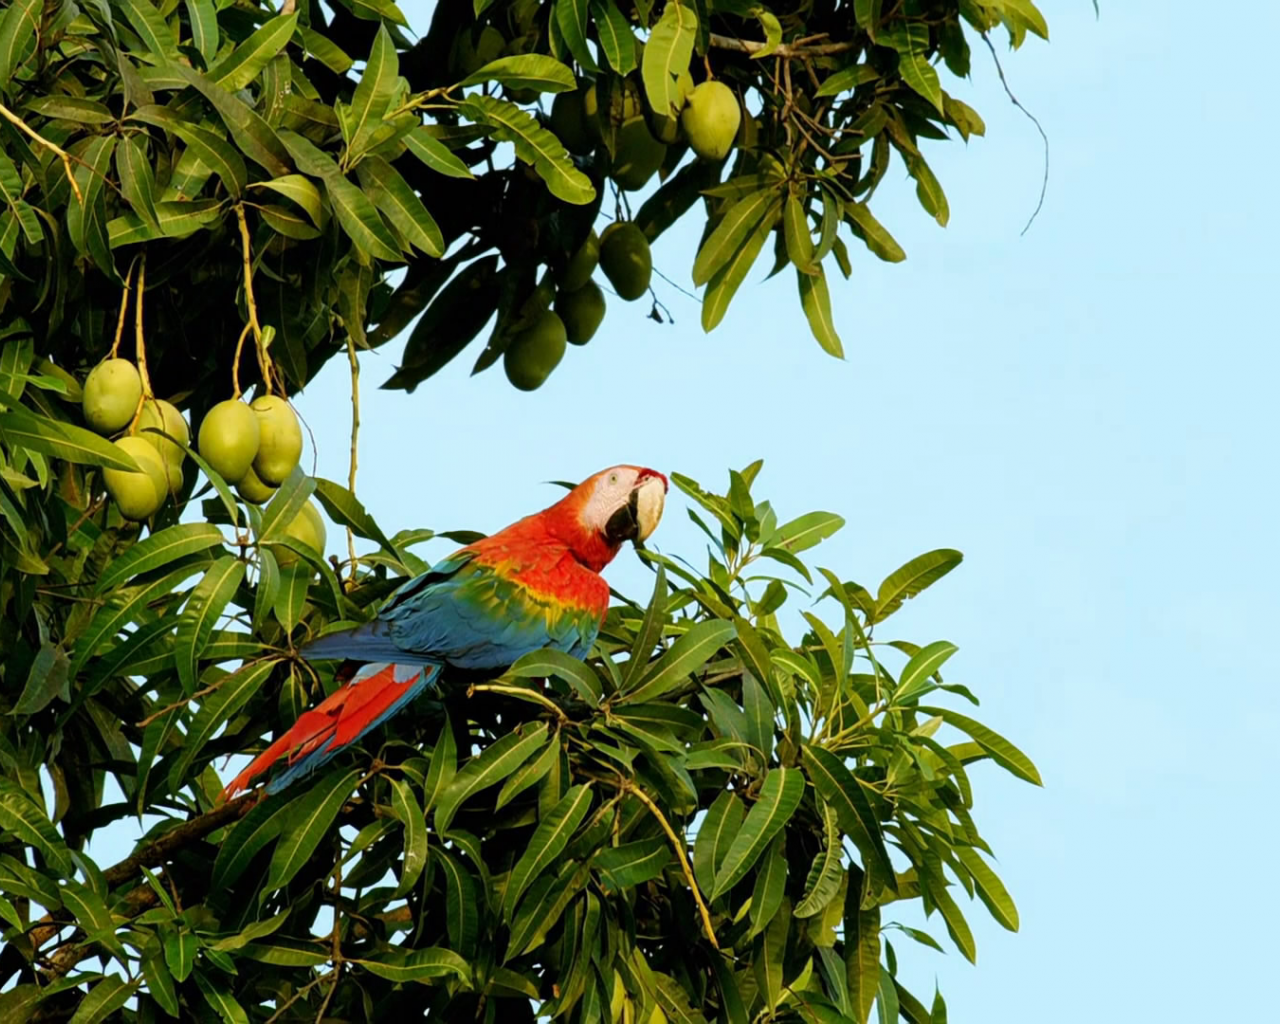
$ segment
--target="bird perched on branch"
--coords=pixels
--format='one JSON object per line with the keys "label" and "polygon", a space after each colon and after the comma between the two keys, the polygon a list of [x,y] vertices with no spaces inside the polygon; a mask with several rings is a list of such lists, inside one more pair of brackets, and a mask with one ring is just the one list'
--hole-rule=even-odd
{"label": "bird perched on branch", "polygon": [[372,622],[319,637],[301,649],[307,659],[343,659],[364,664],[353,677],[319,705],[306,711],[223,790],[225,800],[269,773],[266,792],[275,793],[308,774],[392,716],[425,691],[437,689],[450,669],[500,672],[528,652],[550,647],[581,659],[589,655],[609,606],[609,587],[600,574],[628,539],[639,546],[652,534],[661,517],[668,488],[667,477],[652,469],[623,465],[597,472],[554,504],[452,554],[400,588]]}

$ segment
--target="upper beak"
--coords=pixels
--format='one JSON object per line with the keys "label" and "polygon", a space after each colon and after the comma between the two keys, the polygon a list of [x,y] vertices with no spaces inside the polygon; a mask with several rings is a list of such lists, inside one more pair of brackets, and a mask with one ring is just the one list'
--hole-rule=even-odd
{"label": "upper beak", "polygon": [[627,501],[614,512],[606,525],[605,534],[611,543],[618,545],[630,539],[637,546],[641,546],[655,530],[662,516],[666,490],[664,482],[659,476],[644,477],[631,492]]}

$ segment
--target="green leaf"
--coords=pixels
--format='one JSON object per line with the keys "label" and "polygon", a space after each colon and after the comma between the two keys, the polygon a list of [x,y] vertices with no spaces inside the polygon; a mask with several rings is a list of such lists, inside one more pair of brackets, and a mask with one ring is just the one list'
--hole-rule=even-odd
{"label": "green leaf", "polygon": [[14,76],[39,26],[44,0],[15,0],[0,17],[0,89],[11,91]]}
{"label": "green leaf", "polygon": [[554,196],[570,204],[585,205],[595,199],[595,190],[589,178],[575,166],[559,139],[535,120],[530,114],[512,103],[489,96],[471,95],[461,106],[462,113],[475,122],[489,125],[495,129],[493,138],[514,143],[517,157],[533,166]]}
{"label": "green leaf", "polygon": [[495,81],[515,89],[529,89],[545,93],[556,93],[576,89],[576,81],[571,69],[552,57],[540,54],[526,53],[499,58],[483,66],[460,83],[463,87],[489,81]]}
{"label": "green leaf", "polygon": [[531,882],[556,860],[567,845],[569,839],[589,810],[592,799],[591,783],[570,787],[566,794],[539,823],[522,854],[512,870],[504,895],[502,909],[504,919],[509,922],[516,906]]}
{"label": "green leaf", "polygon": [[604,692],[601,683],[595,672],[582,661],[558,650],[550,649],[540,649],[521,656],[510,668],[510,674],[519,678],[544,678],[554,676],[567,682],[582,700],[593,706],[597,706]]}
{"label": "green leaf", "polygon": [[183,741],[181,753],[172,768],[170,777],[176,785],[181,785],[185,780],[190,767],[204,752],[205,746],[219,728],[228,721],[253,697],[260,691],[276,664],[275,659],[244,664],[234,672],[220,680],[216,691],[201,700],[198,711],[188,726]]}
{"label": "green leaf", "polygon": [[314,967],[327,963],[331,956],[331,949],[324,947],[278,939],[271,943],[251,943],[242,948],[241,954],[245,957],[255,961],[277,966],[296,967]]}
{"label": "green leaf", "polygon": [[216,9],[212,0],[185,0],[192,40],[196,48],[204,59],[207,67],[215,58],[218,50],[219,34]]}
{"label": "green leaf", "polygon": [[404,826],[404,856],[402,864],[400,881],[395,891],[395,897],[403,896],[411,891],[426,865],[428,850],[428,837],[424,814],[410,786],[402,780],[390,779],[393,790],[392,809],[396,818]]}
{"label": "green leaf", "polygon": [[613,0],[591,0],[590,7],[600,45],[610,65],[617,74],[626,76],[636,69],[636,41],[628,20]]}
{"label": "green leaf", "polygon": [[554,0],[555,5],[554,16],[556,25],[571,53],[585,71],[594,72],[598,70],[588,46],[586,33],[588,22],[590,0]]}
{"label": "green leaf", "polygon": [[418,196],[394,167],[379,156],[369,155],[358,165],[357,172],[365,192],[411,245],[428,255],[439,258],[444,255],[445,243],[439,227]]}
{"label": "green leaf", "polygon": [[77,639],[74,654],[69,672],[74,678],[102,643],[114,636],[123,628],[137,621],[138,613],[152,602],[167,595],[179,584],[202,570],[206,563],[192,562],[181,566],[154,580],[118,591],[111,596]]}
{"label": "green leaf", "polygon": [[562,754],[561,744],[553,739],[537,757],[533,758],[507,778],[500,792],[494,810],[499,810],[525,790],[541,781],[551,770]]}
{"label": "green leaf", "polygon": [[815,511],[800,516],[781,526],[770,540],[771,546],[783,548],[793,553],[803,551],[813,547],[838,531],[845,525],[845,519],[832,513],[821,511]]}
{"label": "green leaf", "polygon": [[23,691],[16,705],[9,711],[9,715],[33,715],[45,707],[65,688],[68,678],[69,659],[61,645],[46,641],[41,646],[32,662]]}
{"label": "green leaf", "polygon": [[880,585],[876,600],[876,613],[872,622],[881,622],[895,612],[906,600],[914,597],[958,566],[964,558],[959,551],[951,549],[936,549],[912,559],[889,575]]}
{"label": "green leaf", "polygon": [[784,986],[783,962],[792,915],[786,897],[781,912],[775,914],[763,932],[757,936],[753,951],[752,961],[759,994],[767,1011],[773,1011],[786,993]]}
{"label": "green leaf", "polygon": [[210,878],[211,891],[225,890],[236,883],[258,853],[278,837],[288,818],[292,805],[286,800],[266,800],[258,803],[236,824],[220,845],[214,861]]}
{"label": "green leaf", "polygon": [[447,850],[432,848],[432,854],[440,865],[445,879],[446,899],[446,925],[451,947],[467,956],[474,955],[479,929],[479,905],[474,880],[469,871]]}
{"label": "green leaf", "polygon": [[879,987],[881,944],[879,906],[864,910],[859,907],[860,887],[850,883],[846,897],[844,929],[844,942],[847,991],[854,1012],[853,1019],[860,1024],[866,1024]]}
{"label": "green leaf", "polygon": [[290,525],[307,503],[316,488],[316,479],[304,474],[300,467],[295,467],[264,509],[256,531],[260,543],[264,544],[285,539]]}
{"label": "green leaf", "polygon": [[474,175],[463,161],[438,139],[431,135],[425,127],[420,127],[407,134],[402,140],[410,152],[432,170],[449,177],[474,179]]}
{"label": "green leaf", "polygon": [[25,107],[51,119],[60,119],[85,124],[109,124],[116,121],[116,117],[104,104],[83,98],[58,94],[38,96],[26,102]]}
{"label": "green leaf", "polygon": [[469,979],[471,971],[467,961],[454,951],[440,947],[432,947],[405,953],[385,952],[376,959],[354,959],[349,962],[360,964],[377,976],[398,983],[410,981],[425,981],[452,974],[463,980]]}
{"label": "green leaf", "polygon": [[856,21],[859,27],[863,28],[874,40],[877,36],[881,16],[882,0],[854,0],[854,12]]}
{"label": "green leaf", "polygon": [[704,891],[709,893],[730,846],[741,827],[744,814],[742,801],[731,790],[724,790],[716,798],[699,828],[695,842],[693,864],[695,876],[699,886]]}
{"label": "green leaf", "polygon": [[147,155],[145,142],[140,135],[130,135],[122,139],[115,152],[115,162],[122,193],[133,209],[144,222],[158,234],[160,230],[155,203],[156,191],[153,168]]}
{"label": "green leaf", "polygon": [[842,359],[844,354],[842,344],[834,326],[829,292],[823,267],[818,266],[816,274],[797,273],[797,281],[802,306],[814,337],[828,354]]}
{"label": "green leaf", "polygon": [[[258,164],[275,178],[290,174],[289,152],[279,135],[260,115],[243,101],[192,69],[173,62],[171,69],[206,98],[217,112],[243,155]],[[131,0],[138,4],[146,0]]]}
{"label": "green leaf", "polygon": [[394,43],[384,24],[380,24],[366,65],[353,95],[348,116],[341,121],[349,153],[355,155],[361,153],[376,129],[380,127],[395,93],[400,68]]}
{"label": "green leaf", "polygon": [[710,278],[704,297],[701,323],[705,332],[713,330],[723,318],[733,297],[752,266],[772,229],[781,208],[780,197],[769,208],[733,256]]}
{"label": "green leaf", "polygon": [[1022,19],[1030,30],[1045,40],[1049,41],[1049,30],[1044,16],[1031,0],[1000,0],[1000,6],[1004,8],[1006,17],[1010,12]]}
{"label": "green leaf", "polygon": [[648,670],[651,656],[661,637],[666,620],[666,603],[668,591],[665,568],[660,564],[655,574],[654,589],[640,628],[630,651],[630,656],[623,672],[621,689],[624,691],[638,681],[642,674]]}
{"label": "green leaf", "polygon": [[362,775],[361,770],[353,769],[344,773],[340,771],[332,772],[291,803],[281,836],[273,853],[263,892],[271,892],[286,885],[310,858],[328,832],[343,805],[350,797]]}
{"label": "green leaf", "polygon": [[887,262],[900,262],[906,259],[905,252],[890,234],[873,215],[866,203],[847,203],[845,207],[845,215],[855,234],[864,241],[867,247],[874,255]]}
{"label": "green leaf", "polygon": [[276,618],[287,634],[291,632],[300,620],[307,597],[313,572],[311,566],[303,562],[297,562],[280,570],[280,580],[277,594],[273,606]]}
{"label": "green leaf", "polygon": [[787,876],[787,863],[785,855],[785,833],[775,838],[757,873],[751,898],[750,915],[752,925],[748,938],[753,938],[767,927],[777,913],[782,904]]}
{"label": "green leaf", "polygon": [[804,776],[799,770],[780,767],[770,770],[766,775],[757,800],[748,813],[732,843],[716,876],[710,897],[712,901],[729,890],[749,872],[779,830],[783,828],[798,807],[805,790]]}
{"label": "green leaf", "polygon": [[429,813],[454,779],[457,767],[455,739],[450,721],[446,712],[440,733],[433,748],[427,775],[423,789],[423,804],[424,814]]}
{"label": "green leaf", "polygon": [[879,44],[893,47],[898,51],[899,59],[898,70],[904,82],[914,91],[928,101],[940,114],[944,114],[941,86],[937,72],[929,63],[930,31],[928,26],[921,24],[907,24],[896,28],[891,32],[881,33],[877,40]]}
{"label": "green leaf", "polygon": [[620,703],[636,703],[655,699],[686,680],[690,675],[698,672],[713,655],[736,636],[736,629],[733,623],[725,620],[706,620],[694,624],[675,642],[667,653],[655,661],[633,689],[626,691]]}
{"label": "green leaf", "polygon": [[323,227],[322,199],[319,190],[309,179],[300,174],[293,174],[266,181],[254,182],[252,186],[267,188],[293,201],[303,209],[317,228]]}
{"label": "green leaf", "polygon": [[606,847],[595,856],[592,863],[595,868],[606,875],[608,883],[615,891],[633,887],[660,876],[672,857],[671,847],[666,837],[660,835],[614,847]]}
{"label": "green leaf", "polygon": [[113,219],[107,223],[109,245],[113,249],[126,245],[162,237],[173,238],[184,238],[204,228],[221,217],[222,202],[213,199],[194,202],[159,202],[155,204],[156,225],[151,225],[137,215],[127,214]]}
{"label": "green leaf", "polygon": [[[70,1019],[69,1024],[99,1024],[109,1018],[124,1006],[132,996],[141,983],[140,977],[130,981],[116,975],[108,975],[93,985]],[[141,4],[147,0],[133,0]]]}
{"label": "green leaf", "polygon": [[157,953],[143,953],[140,964],[148,992],[168,1015],[175,1018],[179,1017],[180,1009],[176,990],[172,976],[162,956]]}
{"label": "green leaf", "polygon": [[949,220],[949,205],[942,187],[923,157],[908,155],[907,160],[908,171],[917,183],[916,193],[921,206],[936,219],[939,225],[945,227]]}
{"label": "green leaf", "polygon": [[930,678],[958,649],[956,645],[947,641],[935,641],[915,653],[899,675],[898,686],[893,695],[893,703],[898,704],[910,698],[928,687]]}
{"label": "green leaf", "polygon": [[217,977],[202,970],[195,973],[195,982],[206,1002],[222,1019],[225,1024],[249,1024],[250,1019],[227,986]]}
{"label": "green leaf", "polygon": [[271,60],[282,51],[294,33],[298,17],[296,13],[270,18],[232,51],[209,70],[208,75],[218,85],[233,93],[248,86]]}
{"label": "green leaf", "polygon": [[813,263],[814,247],[807,216],[802,201],[792,193],[786,199],[783,206],[783,232],[787,256],[799,272],[805,274],[817,274],[820,268]]}
{"label": "green leaf", "polygon": [[323,179],[338,220],[344,231],[362,250],[377,258],[397,262],[402,258],[396,240],[382,220],[375,206],[362,190],[339,174],[333,174]]}
{"label": "green leaf", "polygon": [[190,695],[195,692],[198,673],[198,661],[218,619],[245,576],[246,564],[233,555],[227,554],[216,560],[193,591],[178,621],[176,633],[175,660],[179,678],[185,691]]}
{"label": "green leaf", "polygon": [[181,931],[170,933],[164,940],[164,954],[166,962],[175,980],[179,983],[185,982],[190,975],[200,943],[196,935],[184,927]]}
{"label": "green leaf", "polygon": [[335,43],[320,33],[302,25],[298,30],[300,34],[307,53],[315,58],[336,74],[344,74],[352,67],[354,62],[350,56]]}
{"label": "green leaf", "polygon": [[138,120],[161,127],[182,139],[197,159],[219,176],[227,190],[233,197],[239,198],[247,184],[248,175],[246,165],[238,152],[222,138],[211,132],[176,116],[168,108],[152,105],[140,108],[130,115],[130,120]]}
{"label": "green leaf", "polygon": [[814,95],[819,98],[838,95],[879,78],[880,74],[876,69],[864,63],[857,63],[828,76],[823,82]]}
{"label": "green leaf", "polygon": [[677,0],[667,0],[661,16],[652,29],[644,50],[641,67],[642,77],[650,107],[658,114],[668,116],[679,110],[683,100],[677,82],[677,75],[689,67],[698,30],[698,17],[691,6],[685,6]]}
{"label": "green leaf", "polygon": [[65,842],[47,816],[20,786],[6,777],[0,776],[0,828],[5,834],[38,851],[55,871],[64,876],[70,877],[74,870]]}
{"label": "green leaf", "polygon": [[162,15],[149,0],[115,0],[115,6],[119,7],[143,43],[152,54],[176,61],[179,57],[172,35]]}
{"label": "green leaf", "polygon": [[0,414],[0,436],[9,444],[56,457],[72,463],[101,466],[141,473],[137,464],[127,453],[93,432],[73,425],[35,414],[15,405]]}
{"label": "green leaf", "polygon": [[448,788],[440,796],[435,815],[436,830],[442,833],[447,831],[457,809],[473,794],[505,779],[547,741],[547,726],[545,721],[519,727],[493,743],[477,756],[472,758],[455,776]]}
{"label": "green leaf", "polygon": [[315,478],[315,496],[331,519],[339,525],[350,527],[357,536],[377,542],[390,553],[400,557],[397,550],[354,494],[344,486],[323,478]]}
{"label": "green leaf", "polygon": [[975,849],[968,847],[956,847],[955,852],[962,864],[972,875],[979,897],[987,907],[993,918],[1003,927],[1015,933],[1019,928],[1019,916],[1015,903],[1002,882],[992,869]]}
{"label": "green leaf", "polygon": [[941,912],[949,933],[956,946],[970,963],[976,963],[976,945],[970,928],[962,912],[952,897],[943,879],[933,872],[928,872],[923,878],[930,896]]}
{"label": "green leaf", "polygon": [[804,899],[794,908],[794,915],[798,918],[809,917],[822,911],[836,895],[845,872],[842,863],[842,840],[837,813],[830,805],[822,804],[822,811],[824,823],[825,846],[816,856],[806,883]]}
{"label": "green leaf", "polygon": [[1006,739],[987,727],[976,721],[950,709],[920,706],[917,710],[926,714],[940,716],[949,724],[968,734],[994,761],[1019,778],[1039,786],[1043,784],[1038,770],[1026,755]]}
{"label": "green leaf", "polygon": [[398,25],[408,27],[408,22],[405,16],[391,0],[342,0],[358,17],[373,21],[384,18]]}
{"label": "green leaf", "polygon": [[765,188],[751,193],[739,200],[729,209],[698,252],[692,271],[692,279],[695,287],[705,284],[734,257],[751,234],[756,231],[776,201],[778,193],[776,188]]}
{"label": "green leaf", "polygon": [[884,884],[895,887],[896,876],[891,865],[878,820],[862,787],[840,758],[823,748],[806,745],[802,749],[803,760],[816,790],[824,802],[835,809],[841,826],[854,842],[862,854],[864,866]]}

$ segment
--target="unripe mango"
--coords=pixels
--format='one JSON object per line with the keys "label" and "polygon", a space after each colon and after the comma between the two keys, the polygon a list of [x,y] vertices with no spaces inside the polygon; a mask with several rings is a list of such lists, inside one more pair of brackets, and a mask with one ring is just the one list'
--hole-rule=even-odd
{"label": "unripe mango", "polygon": [[262,504],[274,496],[278,488],[264,483],[251,465],[236,486],[237,493],[245,500],[253,504]]}
{"label": "unripe mango", "polygon": [[149,442],[134,434],[115,441],[115,446],[129,455],[140,468],[138,472],[108,468],[103,471],[104,483],[109,494],[124,518],[134,521],[146,520],[159,509],[168,493],[168,472],[164,460]]}
{"label": "unripe mango", "polygon": [[183,448],[159,434],[151,432],[147,428],[157,428],[183,444],[188,444],[190,439],[189,429],[185,419],[177,408],[166,400],[148,399],[144,402],[137,426],[136,432],[156,449],[169,464],[181,465],[186,454]]}
{"label": "unripe mango", "polygon": [[666,154],[666,146],[652,136],[644,117],[636,116],[625,121],[618,129],[616,154],[611,177],[626,191],[637,191],[646,184],[661,165]]}
{"label": "unripe mango", "polygon": [[687,104],[681,115],[681,123],[691,146],[697,154],[705,159],[715,161],[723,160],[732,148],[741,122],[741,111],[736,97],[729,87],[718,81],[706,81],[697,86],[689,96]]}
{"label": "unripe mango", "polygon": [[583,287],[590,280],[599,261],[600,243],[599,237],[593,228],[587,239],[569,260],[560,283],[561,290],[575,291]]}
{"label": "unripe mango", "polygon": [[606,310],[605,296],[597,284],[590,281],[578,290],[557,293],[555,310],[565,325],[567,341],[576,345],[584,345],[591,340],[603,320]]}
{"label": "unripe mango", "polygon": [[539,314],[532,324],[513,337],[504,354],[504,368],[509,381],[517,388],[524,391],[535,390],[542,385],[563,358],[567,338],[565,324],[555,312],[547,310]]}
{"label": "unripe mango", "polygon": [[229,484],[238,483],[244,476],[257,456],[260,440],[260,430],[258,418],[247,404],[237,399],[230,399],[219,403],[209,410],[201,424],[198,437],[198,451],[215,471]]}
{"label": "unripe mango", "polygon": [[82,408],[86,423],[100,434],[110,434],[122,429],[131,422],[142,396],[142,383],[138,371],[132,363],[124,359],[110,358],[100,363],[89,372],[83,387]]}
{"label": "unripe mango", "polygon": [[619,221],[610,225],[601,236],[600,251],[600,267],[620,297],[627,301],[633,301],[641,297],[648,289],[652,271],[652,259],[649,244],[642,231],[633,221]]}
{"label": "unripe mango", "polygon": [[296,415],[285,399],[274,395],[264,395],[255,399],[250,407],[256,417],[259,428],[259,445],[252,467],[261,483],[273,487],[282,484],[298,464],[302,449],[302,432]]}

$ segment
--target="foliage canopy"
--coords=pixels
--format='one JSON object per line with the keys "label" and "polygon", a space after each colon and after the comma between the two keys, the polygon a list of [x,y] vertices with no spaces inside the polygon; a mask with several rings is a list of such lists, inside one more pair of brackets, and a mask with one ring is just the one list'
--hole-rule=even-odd
{"label": "foliage canopy", "polygon": [[[1025,754],[955,706],[976,697],[940,674],[955,645],[881,639],[887,618],[961,562],[949,548],[916,557],[872,590],[804,560],[843,520],[821,511],[786,520],[753,493],[760,463],[732,473],[725,495],[674,475],[710,545],[705,569],[646,551],[656,582],[646,602],[620,597],[587,664],[537,651],[496,679],[424,700],[322,774],[272,799],[219,802],[218,758],[253,750],[338,685],[328,666],[299,659],[298,644],[328,626],[367,620],[402,581],[426,568],[427,528],[387,536],[348,486],[295,471],[261,505],[237,495],[191,444],[171,500],[139,527],[103,495],[105,473],[139,468],[128,450],[79,424],[84,373],[110,353],[135,360],[146,396],[167,396],[196,422],[228,395],[296,392],[336,353],[385,344],[419,316],[390,389],[413,390],[493,325],[475,366],[485,370],[555,301],[611,190],[614,212],[653,240],[685,214],[706,219],[692,274],[711,330],[772,234],[776,269],[794,268],[803,312],[822,347],[839,355],[825,267],[853,273],[845,237],[892,261],[904,254],[867,205],[896,154],[915,181],[922,206],[945,225],[947,204],[920,142],[983,132],[981,118],[942,89],[936,62],[967,75],[970,33],[1005,26],[1014,45],[1048,30],[1031,0],[865,0],[786,7],[729,0],[442,2],[416,44],[391,0],[289,1],[279,12],[249,0],[11,0],[0,16],[0,984],[2,1019],[358,1020],[426,1013],[450,1020],[803,1021],[946,1021],[941,995],[923,1000],[899,971],[890,931],[934,947],[938,937],[894,923],[895,904],[919,900],[969,960],[976,956],[959,889],[1012,930],[1018,917],[974,820],[969,767],[984,760],[1038,784]],[[675,122],[689,88],[714,74],[749,112],[726,161],[695,159]],[[622,166],[636,121],[663,146],[656,187],[633,212]],[[353,536],[350,560],[332,565],[293,526],[312,499]],[[147,828],[131,857],[103,866],[85,851],[89,839],[126,829],[136,815]],[[591,94],[597,112],[586,143],[544,101]]]}

